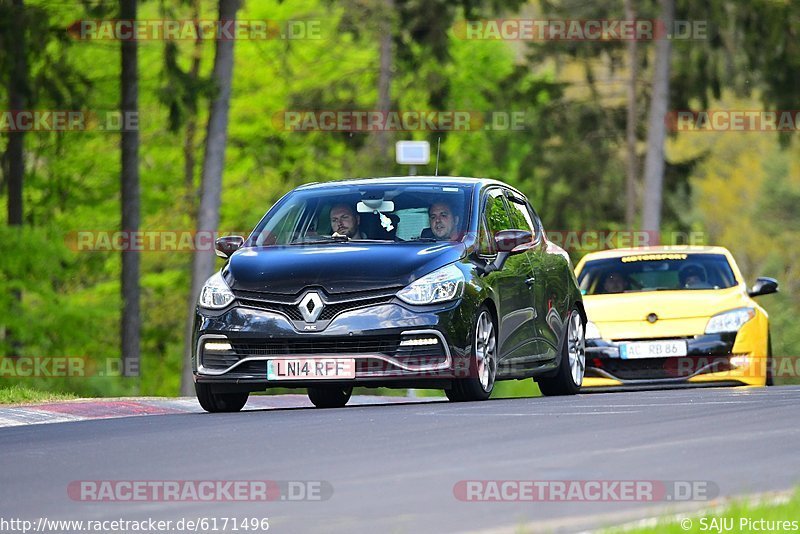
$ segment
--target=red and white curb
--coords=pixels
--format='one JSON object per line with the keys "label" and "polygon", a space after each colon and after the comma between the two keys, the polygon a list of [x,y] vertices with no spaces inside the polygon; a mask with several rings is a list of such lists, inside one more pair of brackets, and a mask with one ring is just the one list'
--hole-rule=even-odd
{"label": "red and white curb", "polygon": [[[168,398],[138,397],[140,398],[85,399],[29,405],[5,406],[0,408],[0,427],[69,422],[139,416],[166,415],[188,413],[205,413],[194,397]],[[313,407],[307,396],[295,394],[285,395],[251,395],[243,410],[265,410]],[[441,398],[397,397],[359,395],[351,398],[349,406],[435,401]]]}

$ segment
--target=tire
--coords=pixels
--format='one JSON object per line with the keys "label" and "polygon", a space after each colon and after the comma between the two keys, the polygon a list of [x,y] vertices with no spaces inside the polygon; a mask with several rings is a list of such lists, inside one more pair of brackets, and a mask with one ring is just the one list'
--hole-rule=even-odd
{"label": "tire", "polygon": [[345,406],[351,397],[353,386],[342,387],[332,386],[323,386],[321,387],[311,387],[307,388],[308,397],[315,407],[320,408],[337,408]]}
{"label": "tire", "polygon": [[768,330],[768,349],[767,354],[766,369],[765,386],[774,386],[773,367],[773,357],[771,339],[771,334]]}
{"label": "tire", "polygon": [[197,398],[202,408],[206,411],[211,413],[230,412],[238,412],[243,408],[247,401],[249,396],[249,392],[239,393],[215,393],[211,384],[195,383],[195,389]]}
{"label": "tire", "polygon": [[569,316],[561,349],[561,359],[556,376],[539,378],[536,380],[543,395],[549,396],[573,395],[578,393],[583,380],[585,369],[585,325],[581,316],[577,310],[572,309]]}
{"label": "tire", "polygon": [[472,331],[472,349],[470,359],[469,378],[454,380],[452,388],[445,390],[446,395],[450,401],[457,402],[486,400],[490,397],[495,382],[497,367],[497,330],[493,316],[486,306],[480,306]]}

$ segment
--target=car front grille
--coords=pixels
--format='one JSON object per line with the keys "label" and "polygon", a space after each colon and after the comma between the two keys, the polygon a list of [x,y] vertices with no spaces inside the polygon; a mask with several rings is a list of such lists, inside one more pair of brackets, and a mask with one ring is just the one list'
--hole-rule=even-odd
{"label": "car front grille", "polygon": [[[323,297],[324,307],[317,320],[325,321],[332,319],[341,313],[356,309],[390,302],[394,299],[397,288],[375,292],[369,292],[354,294],[348,294]],[[244,291],[234,291],[237,300],[241,305],[257,309],[279,313],[284,315],[293,321],[304,321],[297,303],[304,292],[288,296],[284,295]]]}
{"label": "car front grille", "polygon": [[729,358],[720,356],[711,358],[703,356],[687,356],[685,357],[634,359],[598,358],[588,358],[586,374],[587,377],[603,377],[607,376],[602,371],[622,380],[651,380],[687,378],[694,375],[725,371],[732,369]]}

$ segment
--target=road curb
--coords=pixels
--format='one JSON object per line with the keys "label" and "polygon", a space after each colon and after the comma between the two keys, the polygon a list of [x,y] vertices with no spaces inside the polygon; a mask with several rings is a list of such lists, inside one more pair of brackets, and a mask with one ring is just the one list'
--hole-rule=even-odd
{"label": "road curb", "polygon": [[[6,427],[128,417],[196,413],[205,413],[194,397],[169,398],[149,397],[129,397],[123,398],[82,399],[35,404],[7,406],[0,407],[0,428]],[[252,395],[243,410],[251,411],[285,409],[314,408],[306,395],[290,394],[286,395]],[[349,405],[355,406],[433,401],[442,400],[438,398],[400,397],[358,395],[351,398]]]}

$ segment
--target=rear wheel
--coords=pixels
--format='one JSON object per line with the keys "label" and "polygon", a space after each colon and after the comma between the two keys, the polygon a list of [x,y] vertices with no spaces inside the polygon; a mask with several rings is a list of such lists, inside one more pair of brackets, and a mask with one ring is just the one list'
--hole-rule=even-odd
{"label": "rear wheel", "polygon": [[212,413],[225,412],[238,412],[243,408],[247,401],[249,396],[249,392],[239,393],[223,393],[215,392],[213,386],[209,384],[199,383],[195,383],[196,396],[202,408],[208,412]]}
{"label": "rear wheel", "polygon": [[583,380],[585,368],[585,326],[579,311],[572,309],[566,326],[567,330],[562,343],[561,360],[556,376],[546,378],[540,378],[536,380],[543,395],[549,396],[566,395],[572,395],[578,393]]}
{"label": "rear wheel", "polygon": [[455,380],[451,389],[444,390],[450,401],[470,401],[485,400],[490,397],[495,381],[497,366],[497,339],[496,330],[493,318],[487,307],[481,306],[473,330],[473,340],[469,374],[468,378]]}
{"label": "rear wheel", "polygon": [[318,408],[336,408],[345,406],[351,397],[353,387],[349,386],[348,387],[334,386],[323,386],[321,387],[311,387],[307,388],[309,400]]}

